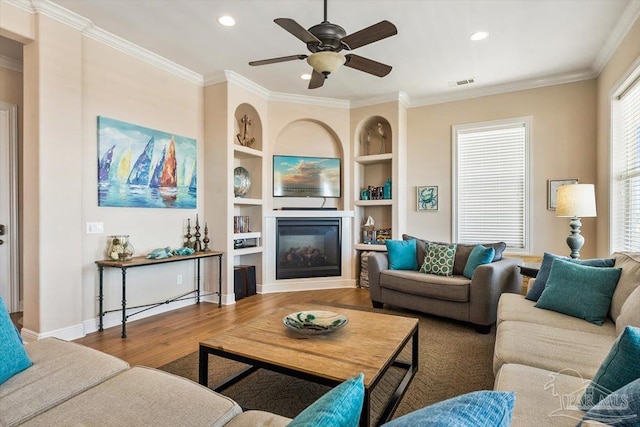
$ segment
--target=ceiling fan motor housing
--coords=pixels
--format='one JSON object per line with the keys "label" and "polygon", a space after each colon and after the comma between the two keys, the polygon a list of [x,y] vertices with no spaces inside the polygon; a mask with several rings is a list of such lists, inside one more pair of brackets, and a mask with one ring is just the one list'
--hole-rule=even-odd
{"label": "ceiling fan motor housing", "polygon": [[325,21],[308,29],[308,31],[321,41],[321,44],[313,43],[307,43],[307,47],[311,52],[326,51],[338,52],[342,50],[343,46],[341,42],[341,39],[346,36],[346,31],[341,26]]}

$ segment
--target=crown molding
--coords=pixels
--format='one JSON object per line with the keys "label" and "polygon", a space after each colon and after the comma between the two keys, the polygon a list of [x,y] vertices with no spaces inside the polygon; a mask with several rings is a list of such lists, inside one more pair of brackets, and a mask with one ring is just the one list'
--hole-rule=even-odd
{"label": "crown molding", "polygon": [[18,72],[22,73],[23,71],[23,62],[19,60],[12,58],[6,56],[0,55],[0,68],[4,68]]}
{"label": "crown molding", "polygon": [[33,14],[35,11],[30,0],[1,0],[4,2],[11,5],[19,8],[25,11]]}
{"label": "crown molding", "polygon": [[285,102],[308,105],[319,106],[333,108],[350,109],[350,101],[346,100],[331,98],[326,98],[301,95],[272,92],[269,98],[270,101],[274,101]]}
{"label": "crown molding", "polygon": [[410,104],[410,108],[439,104],[487,96],[520,91],[587,80],[598,77],[596,73],[589,69],[579,72],[562,74],[498,85],[489,86],[475,89],[469,89],[455,93],[444,94],[424,97],[416,100]]}
{"label": "crown molding", "polygon": [[233,71],[229,70],[225,70],[224,74],[226,81],[234,84],[265,99],[269,99],[271,92],[256,83]]}
{"label": "crown molding", "polygon": [[599,75],[611,58],[626,35],[640,16],[640,0],[631,0],[611,33],[600,50],[591,68],[596,75]]}
{"label": "crown molding", "polygon": [[388,102],[398,102],[407,109],[410,104],[410,99],[407,93],[403,91],[399,91],[367,98],[361,100],[351,101],[351,108],[357,108],[369,106],[376,105]]}

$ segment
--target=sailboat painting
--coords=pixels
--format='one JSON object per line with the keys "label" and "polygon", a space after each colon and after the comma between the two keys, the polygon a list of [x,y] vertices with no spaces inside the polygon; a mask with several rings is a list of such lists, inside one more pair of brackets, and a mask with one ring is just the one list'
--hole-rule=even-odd
{"label": "sailboat painting", "polygon": [[104,117],[98,115],[98,205],[105,207],[172,208],[195,209],[197,205],[197,145],[196,140]]}

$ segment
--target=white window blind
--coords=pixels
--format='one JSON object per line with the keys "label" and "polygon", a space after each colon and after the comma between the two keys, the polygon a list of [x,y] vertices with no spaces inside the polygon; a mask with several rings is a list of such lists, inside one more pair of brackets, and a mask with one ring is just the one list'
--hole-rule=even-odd
{"label": "white window blind", "polygon": [[640,76],[625,89],[613,104],[614,111],[613,117],[614,153],[613,177],[614,189],[612,201],[613,237],[613,250],[640,251]]}
{"label": "white window blind", "polygon": [[469,127],[454,126],[454,183],[454,240],[461,243],[470,243],[502,241],[506,242],[508,250],[514,252],[528,252],[528,204],[527,189],[528,119],[514,119],[501,124],[479,124]]}

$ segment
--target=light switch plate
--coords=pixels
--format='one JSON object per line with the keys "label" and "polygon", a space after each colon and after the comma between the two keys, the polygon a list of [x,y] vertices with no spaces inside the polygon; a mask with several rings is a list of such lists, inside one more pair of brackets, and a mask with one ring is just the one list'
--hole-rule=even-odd
{"label": "light switch plate", "polygon": [[102,222],[87,222],[87,234],[97,234],[104,233],[104,223]]}

